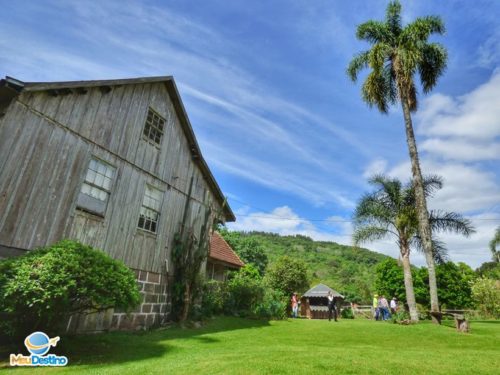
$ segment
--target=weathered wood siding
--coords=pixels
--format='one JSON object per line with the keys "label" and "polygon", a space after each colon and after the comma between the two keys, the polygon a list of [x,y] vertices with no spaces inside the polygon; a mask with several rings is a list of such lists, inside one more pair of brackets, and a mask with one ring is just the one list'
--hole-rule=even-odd
{"label": "weathered wood siding", "polygon": [[[0,119],[0,245],[29,249],[50,244],[63,238],[74,238],[99,248],[133,268],[161,272],[165,259],[169,259],[173,236],[181,223],[192,176],[194,183],[186,223],[194,226],[196,233],[200,232],[205,216],[206,205],[212,205],[217,212],[221,209],[196,163],[192,160],[190,148],[164,83],[117,85],[108,92],[97,88],[88,88],[85,93],[72,92],[55,96],[47,92],[23,92],[10,106],[5,116]],[[117,168],[104,219],[76,209],[76,201],[90,160],[94,155]],[[146,183],[164,192],[161,214],[156,235],[136,229]],[[155,147],[141,137],[149,106],[167,120],[161,147]]]}

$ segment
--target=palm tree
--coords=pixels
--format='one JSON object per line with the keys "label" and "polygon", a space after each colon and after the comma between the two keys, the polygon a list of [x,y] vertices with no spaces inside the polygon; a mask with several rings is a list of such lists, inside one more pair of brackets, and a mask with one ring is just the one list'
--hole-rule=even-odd
{"label": "palm tree", "polygon": [[[418,216],[415,204],[416,197],[415,184],[411,182],[404,186],[398,179],[390,179],[384,176],[379,175],[372,178],[369,182],[377,187],[377,190],[362,197],[354,213],[354,228],[353,239],[356,246],[364,242],[382,239],[388,236],[394,237],[399,248],[402,260],[406,294],[411,320],[417,322],[418,318],[410,264],[410,248],[422,249],[422,241],[418,233]],[[429,222],[434,231],[442,231],[455,232],[468,236],[475,231],[469,220],[456,213],[439,211],[430,211]],[[442,187],[441,179],[436,176],[424,178],[424,190],[426,198],[436,190]],[[444,262],[446,255],[446,250],[443,243],[433,238],[433,258],[439,262]]]}
{"label": "palm tree", "polygon": [[411,162],[413,176],[418,217],[418,224],[429,273],[429,282],[431,302],[431,311],[439,312],[436,277],[432,248],[432,236],[424,190],[423,181],[412,123],[411,115],[417,108],[417,90],[414,78],[418,71],[424,94],[428,93],[434,86],[446,67],[447,53],[444,47],[437,43],[429,43],[428,39],[431,34],[443,34],[445,30],[442,20],[436,16],[428,16],[419,18],[403,27],[401,20],[401,6],[399,1],[393,1],[387,6],[385,22],[370,20],[358,26],[356,35],[358,39],[368,41],[372,46],[370,50],[362,52],[355,56],[348,66],[347,73],[353,81],[357,80],[358,73],[365,68],[371,69],[362,87],[362,97],[370,107],[375,105],[383,113],[387,113],[390,105],[400,101],[404,117],[407,141]]}
{"label": "palm tree", "polygon": [[495,234],[493,238],[490,242],[489,244],[492,255],[493,262],[499,263],[500,261],[500,250],[496,249],[499,244],[500,246],[500,225],[496,230]]}

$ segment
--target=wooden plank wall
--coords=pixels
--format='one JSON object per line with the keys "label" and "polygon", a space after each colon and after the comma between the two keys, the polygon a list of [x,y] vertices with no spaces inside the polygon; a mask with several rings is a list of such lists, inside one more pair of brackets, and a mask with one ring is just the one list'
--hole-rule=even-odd
{"label": "wooden plank wall", "polygon": [[[206,204],[211,204],[215,210],[222,210],[197,165],[192,161],[188,143],[164,83],[119,86],[106,93],[98,88],[90,88],[84,93],[75,92],[54,96],[47,92],[24,92],[9,108],[5,116],[0,119],[0,245],[29,249],[47,245],[63,238],[73,238],[104,250],[112,256],[123,261],[132,268],[161,272],[165,259],[169,259],[173,235],[179,229],[192,175],[194,184],[186,222],[199,234],[205,217]],[[94,155],[116,167],[116,175],[104,219],[76,210],[76,201],[90,158]],[[164,192],[160,221],[157,236],[136,228],[146,183]],[[161,147],[157,148],[141,138],[149,105],[167,120]]]}

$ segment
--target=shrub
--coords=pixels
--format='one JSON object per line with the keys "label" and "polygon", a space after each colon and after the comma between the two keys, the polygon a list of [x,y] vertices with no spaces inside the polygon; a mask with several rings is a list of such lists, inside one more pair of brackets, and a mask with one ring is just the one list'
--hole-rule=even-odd
{"label": "shrub", "polygon": [[408,324],[411,320],[410,321],[410,316],[408,312],[404,310],[400,310],[395,313],[391,315],[391,317],[390,321],[394,323],[401,324]]}
{"label": "shrub", "polygon": [[224,306],[228,298],[228,288],[226,283],[214,280],[207,280],[203,285],[202,289],[201,304],[200,308],[202,317],[209,317],[222,314],[224,310]]}
{"label": "shrub", "polygon": [[341,311],[341,318],[348,319],[354,319],[354,316],[351,308],[347,307],[348,308],[343,308]]}
{"label": "shrub", "polygon": [[274,319],[278,320],[285,319],[287,315],[288,298],[282,292],[274,290],[270,288],[266,288],[264,292],[264,296],[262,302],[258,303],[257,304],[254,310],[254,315],[259,318],[268,319]]}
{"label": "shrub", "polygon": [[137,305],[140,299],[135,276],[122,262],[112,259],[103,252],[73,241],[66,240],[49,247],[32,251],[23,256],[0,261],[0,314],[6,316],[0,323],[0,330],[12,337],[21,337],[38,329],[51,334],[60,334],[61,325],[72,314],[87,311],[98,311],[116,307],[127,310]]}
{"label": "shrub", "polygon": [[262,279],[257,269],[249,264],[240,269],[239,271],[234,273],[228,282],[228,298],[224,308],[225,312],[232,315],[247,316],[252,315],[255,306],[262,301],[264,294],[264,289],[262,283]]}
{"label": "shrub", "polygon": [[496,318],[500,318],[500,280],[494,280],[482,277],[471,283],[471,287],[473,299],[478,305],[482,313],[487,316]]}

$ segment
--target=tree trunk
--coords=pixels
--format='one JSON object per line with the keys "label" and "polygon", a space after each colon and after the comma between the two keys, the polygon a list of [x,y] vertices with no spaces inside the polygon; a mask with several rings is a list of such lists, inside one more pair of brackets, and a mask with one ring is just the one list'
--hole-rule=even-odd
{"label": "tree trunk", "polygon": [[182,313],[180,320],[182,322],[186,321],[188,317],[191,299],[191,290],[190,283],[186,282],[185,286],[184,299],[184,303]]}
{"label": "tree trunk", "polygon": [[[431,305],[431,312],[439,312],[439,307],[437,291],[437,286],[433,253],[431,235],[431,230],[429,222],[429,216],[427,208],[422,175],[420,167],[417,148],[412,125],[412,121],[408,102],[405,97],[401,98],[405,123],[407,140],[412,168],[413,182],[415,187],[416,207],[418,218],[419,233],[423,244],[426,261],[428,268]],[[435,319],[433,319],[434,324],[439,322]]]}
{"label": "tree trunk", "polygon": [[409,257],[410,250],[406,245],[405,248],[401,248],[402,261],[403,263],[404,279],[406,294],[406,298],[410,314],[410,318],[413,323],[417,323],[419,319],[418,314],[416,307],[416,303],[414,291],[413,282]]}

